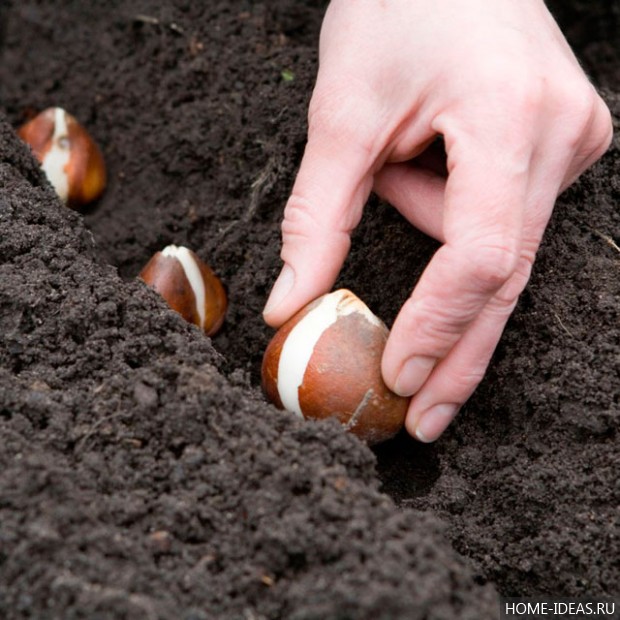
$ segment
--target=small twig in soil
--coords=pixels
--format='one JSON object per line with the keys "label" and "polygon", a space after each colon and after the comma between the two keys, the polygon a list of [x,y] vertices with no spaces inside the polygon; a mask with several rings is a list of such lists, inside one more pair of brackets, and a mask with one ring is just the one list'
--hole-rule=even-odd
{"label": "small twig in soil", "polygon": [[268,161],[266,165],[252,184],[252,190],[248,207],[242,218],[243,223],[251,220],[255,214],[257,210],[261,200],[273,186],[277,178],[277,167],[276,158],[272,157]]}
{"label": "small twig in soil", "polygon": [[217,245],[220,250],[222,246],[221,240],[226,238],[230,230],[237,226],[241,220],[239,219],[234,219],[221,230],[218,234],[218,241]]}
{"label": "small twig in soil", "polygon": [[84,435],[77,440],[75,448],[75,453],[78,449],[84,450],[86,443],[96,432],[99,427],[105,423],[114,419],[122,416],[125,412],[119,412],[103,417],[96,421]]}
{"label": "small twig in soil", "polygon": [[140,14],[133,16],[133,20],[137,22],[154,25],[159,25],[160,23],[159,19],[151,16]]}
{"label": "small twig in soil", "polygon": [[609,245],[618,252],[620,253],[620,246],[618,246],[612,237],[607,235],[596,229],[592,229],[592,230],[596,235],[602,239]]}
{"label": "small twig in soil", "polygon": [[371,387],[365,394],[362,400],[356,409],[354,413],[348,421],[344,426],[345,430],[349,430],[353,428],[357,423],[360,416],[368,402],[372,398],[374,391]]}
{"label": "small twig in soil", "polygon": [[553,312],[554,315],[562,329],[572,338],[574,338],[574,334],[565,326],[560,317],[557,313]]}
{"label": "small twig in soil", "polygon": [[244,214],[239,218],[233,220],[219,232],[218,239],[225,239],[230,231],[240,224],[246,224],[251,221],[258,209],[260,202],[265,195],[273,186],[277,179],[277,162],[275,157],[272,157],[251,185],[252,190],[248,206]]}
{"label": "small twig in soil", "polygon": [[138,14],[133,16],[133,20],[137,22],[157,26],[162,25],[179,34],[183,34],[184,30],[177,24],[173,22],[168,23],[164,25],[158,18],[151,16],[142,14]]}

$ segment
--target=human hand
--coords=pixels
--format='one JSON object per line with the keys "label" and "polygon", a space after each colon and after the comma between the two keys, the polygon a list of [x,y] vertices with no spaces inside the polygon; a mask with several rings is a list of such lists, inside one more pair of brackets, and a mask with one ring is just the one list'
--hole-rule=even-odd
{"label": "human hand", "polygon": [[[590,84],[542,0],[439,0],[332,0],[321,31],[319,72],[309,111],[308,143],[282,222],[284,267],[271,293],[263,316],[270,325],[279,326],[300,308],[332,287],[350,247],[350,234],[359,221],[371,189],[395,206],[412,224],[442,242],[394,324],[381,362],[386,384],[401,395],[413,395],[406,421],[408,431],[422,441],[434,441],[446,428],[482,378],[506,322],[528,280],[535,255],[557,196],[606,151],[613,133],[608,109]],[[445,140],[448,178],[410,162],[440,134]]]}

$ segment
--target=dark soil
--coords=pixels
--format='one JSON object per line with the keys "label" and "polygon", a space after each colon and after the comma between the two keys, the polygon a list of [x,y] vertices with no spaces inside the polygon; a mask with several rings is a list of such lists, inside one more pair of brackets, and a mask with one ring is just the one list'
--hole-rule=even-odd
{"label": "dark soil", "polygon": [[[620,420],[620,139],[601,162],[560,198],[531,279],[483,382],[454,425],[435,446],[421,446],[403,435],[372,452],[332,422],[302,422],[266,404],[258,388],[260,359],[271,334],[259,315],[279,266],[279,220],[305,141],[305,111],[316,69],[316,44],[324,3],[175,0],[117,0],[104,3],[21,0],[0,10],[0,353],[0,617],[44,619],[423,619],[495,619],[499,595],[618,595],[620,545],[618,424]],[[103,199],[83,216],[62,207],[12,128],[50,104],[66,107],[88,127],[105,153],[111,180]],[[353,289],[389,324],[435,248],[435,243],[410,228],[390,207],[371,200],[339,283]],[[134,276],[153,253],[168,243],[188,244],[220,274],[231,296],[226,327],[212,342],[173,313]],[[618,9],[613,2],[558,2],[558,14],[590,74],[604,88],[616,120],[620,119]]]}

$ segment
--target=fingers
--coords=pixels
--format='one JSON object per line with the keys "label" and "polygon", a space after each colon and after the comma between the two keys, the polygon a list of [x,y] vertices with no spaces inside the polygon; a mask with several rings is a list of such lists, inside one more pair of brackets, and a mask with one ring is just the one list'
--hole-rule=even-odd
{"label": "fingers", "polygon": [[537,246],[558,193],[604,153],[613,137],[609,111],[590,85],[582,86],[573,90],[556,113],[547,115],[555,122],[532,122],[530,106],[540,103],[536,92],[524,98],[516,116],[520,123],[505,122],[489,114],[487,126],[463,125],[459,128],[433,127],[445,135],[448,147],[450,175],[445,184],[442,176],[409,164],[389,166],[375,177],[375,190],[415,225],[445,243],[433,259],[395,322],[381,364],[386,383],[399,394],[413,395],[406,428],[423,441],[434,441],[443,432],[480,381],[516,300],[527,282]]}
{"label": "fingers", "polygon": [[[282,230],[283,244],[281,254],[284,266],[272,290],[263,314],[266,323],[278,327],[306,304],[331,288],[337,277],[350,247],[350,234],[360,221],[363,207],[372,189],[373,174],[386,157],[387,144],[393,132],[382,119],[371,92],[360,85],[354,98],[348,87],[354,88],[351,81],[343,88],[343,80],[323,80],[320,73],[310,107],[307,145],[292,192],[285,209]],[[415,153],[429,138],[429,131],[414,124],[408,131],[409,152]]]}
{"label": "fingers", "polygon": [[340,134],[336,140],[331,132],[320,130],[309,134],[309,140],[293,190],[285,208],[282,229],[283,243],[281,257],[285,264],[272,290],[264,311],[265,321],[273,326],[280,325],[305,304],[329,290],[334,283],[350,247],[350,233],[360,221],[363,206],[371,190],[372,182],[370,171],[374,155],[359,140],[359,136],[350,135],[351,141],[345,142]]}
{"label": "fingers", "polygon": [[394,323],[383,357],[382,370],[386,383],[399,394],[408,396],[418,391],[438,364],[445,358],[492,298],[513,276],[521,256],[523,219],[528,181],[528,168],[531,152],[525,148],[516,148],[502,157],[502,148],[494,144],[480,145],[464,135],[447,147],[451,168],[445,191],[443,234],[446,242],[435,255]]}
{"label": "fingers", "polygon": [[528,281],[533,260],[533,253],[522,258],[515,273],[504,286],[487,304],[463,336],[444,359],[437,364],[419,392],[412,399],[406,420],[407,431],[422,442],[433,442],[441,435],[476,388],[484,375],[489,362],[520,293]]}

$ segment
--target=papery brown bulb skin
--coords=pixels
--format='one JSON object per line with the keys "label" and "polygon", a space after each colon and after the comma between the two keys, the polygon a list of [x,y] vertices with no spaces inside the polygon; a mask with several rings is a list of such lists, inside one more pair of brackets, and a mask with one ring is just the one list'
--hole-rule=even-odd
{"label": "papery brown bulb skin", "polygon": [[307,418],[319,419],[336,417],[346,429],[370,444],[380,443],[394,436],[402,428],[410,400],[394,394],[385,384],[381,375],[381,359],[389,332],[386,326],[351,292],[344,288],[314,300],[279,329],[265,351],[262,367],[262,385],[267,398],[278,407],[292,411]]}
{"label": "papery brown bulb skin", "polygon": [[21,139],[30,145],[35,156],[39,161],[48,179],[63,202],[74,209],[95,201],[102,193],[106,185],[106,167],[100,150],[89,134],[79,122],[62,108],[54,107],[45,110],[19,128],[17,132]]}
{"label": "papery brown bulb skin", "polygon": [[180,314],[185,320],[198,326],[209,336],[215,335],[223,323],[227,307],[227,298],[225,290],[220,280],[208,266],[193,252],[185,247],[171,245],[156,253],[140,272],[139,277],[162,296],[171,308]]}

